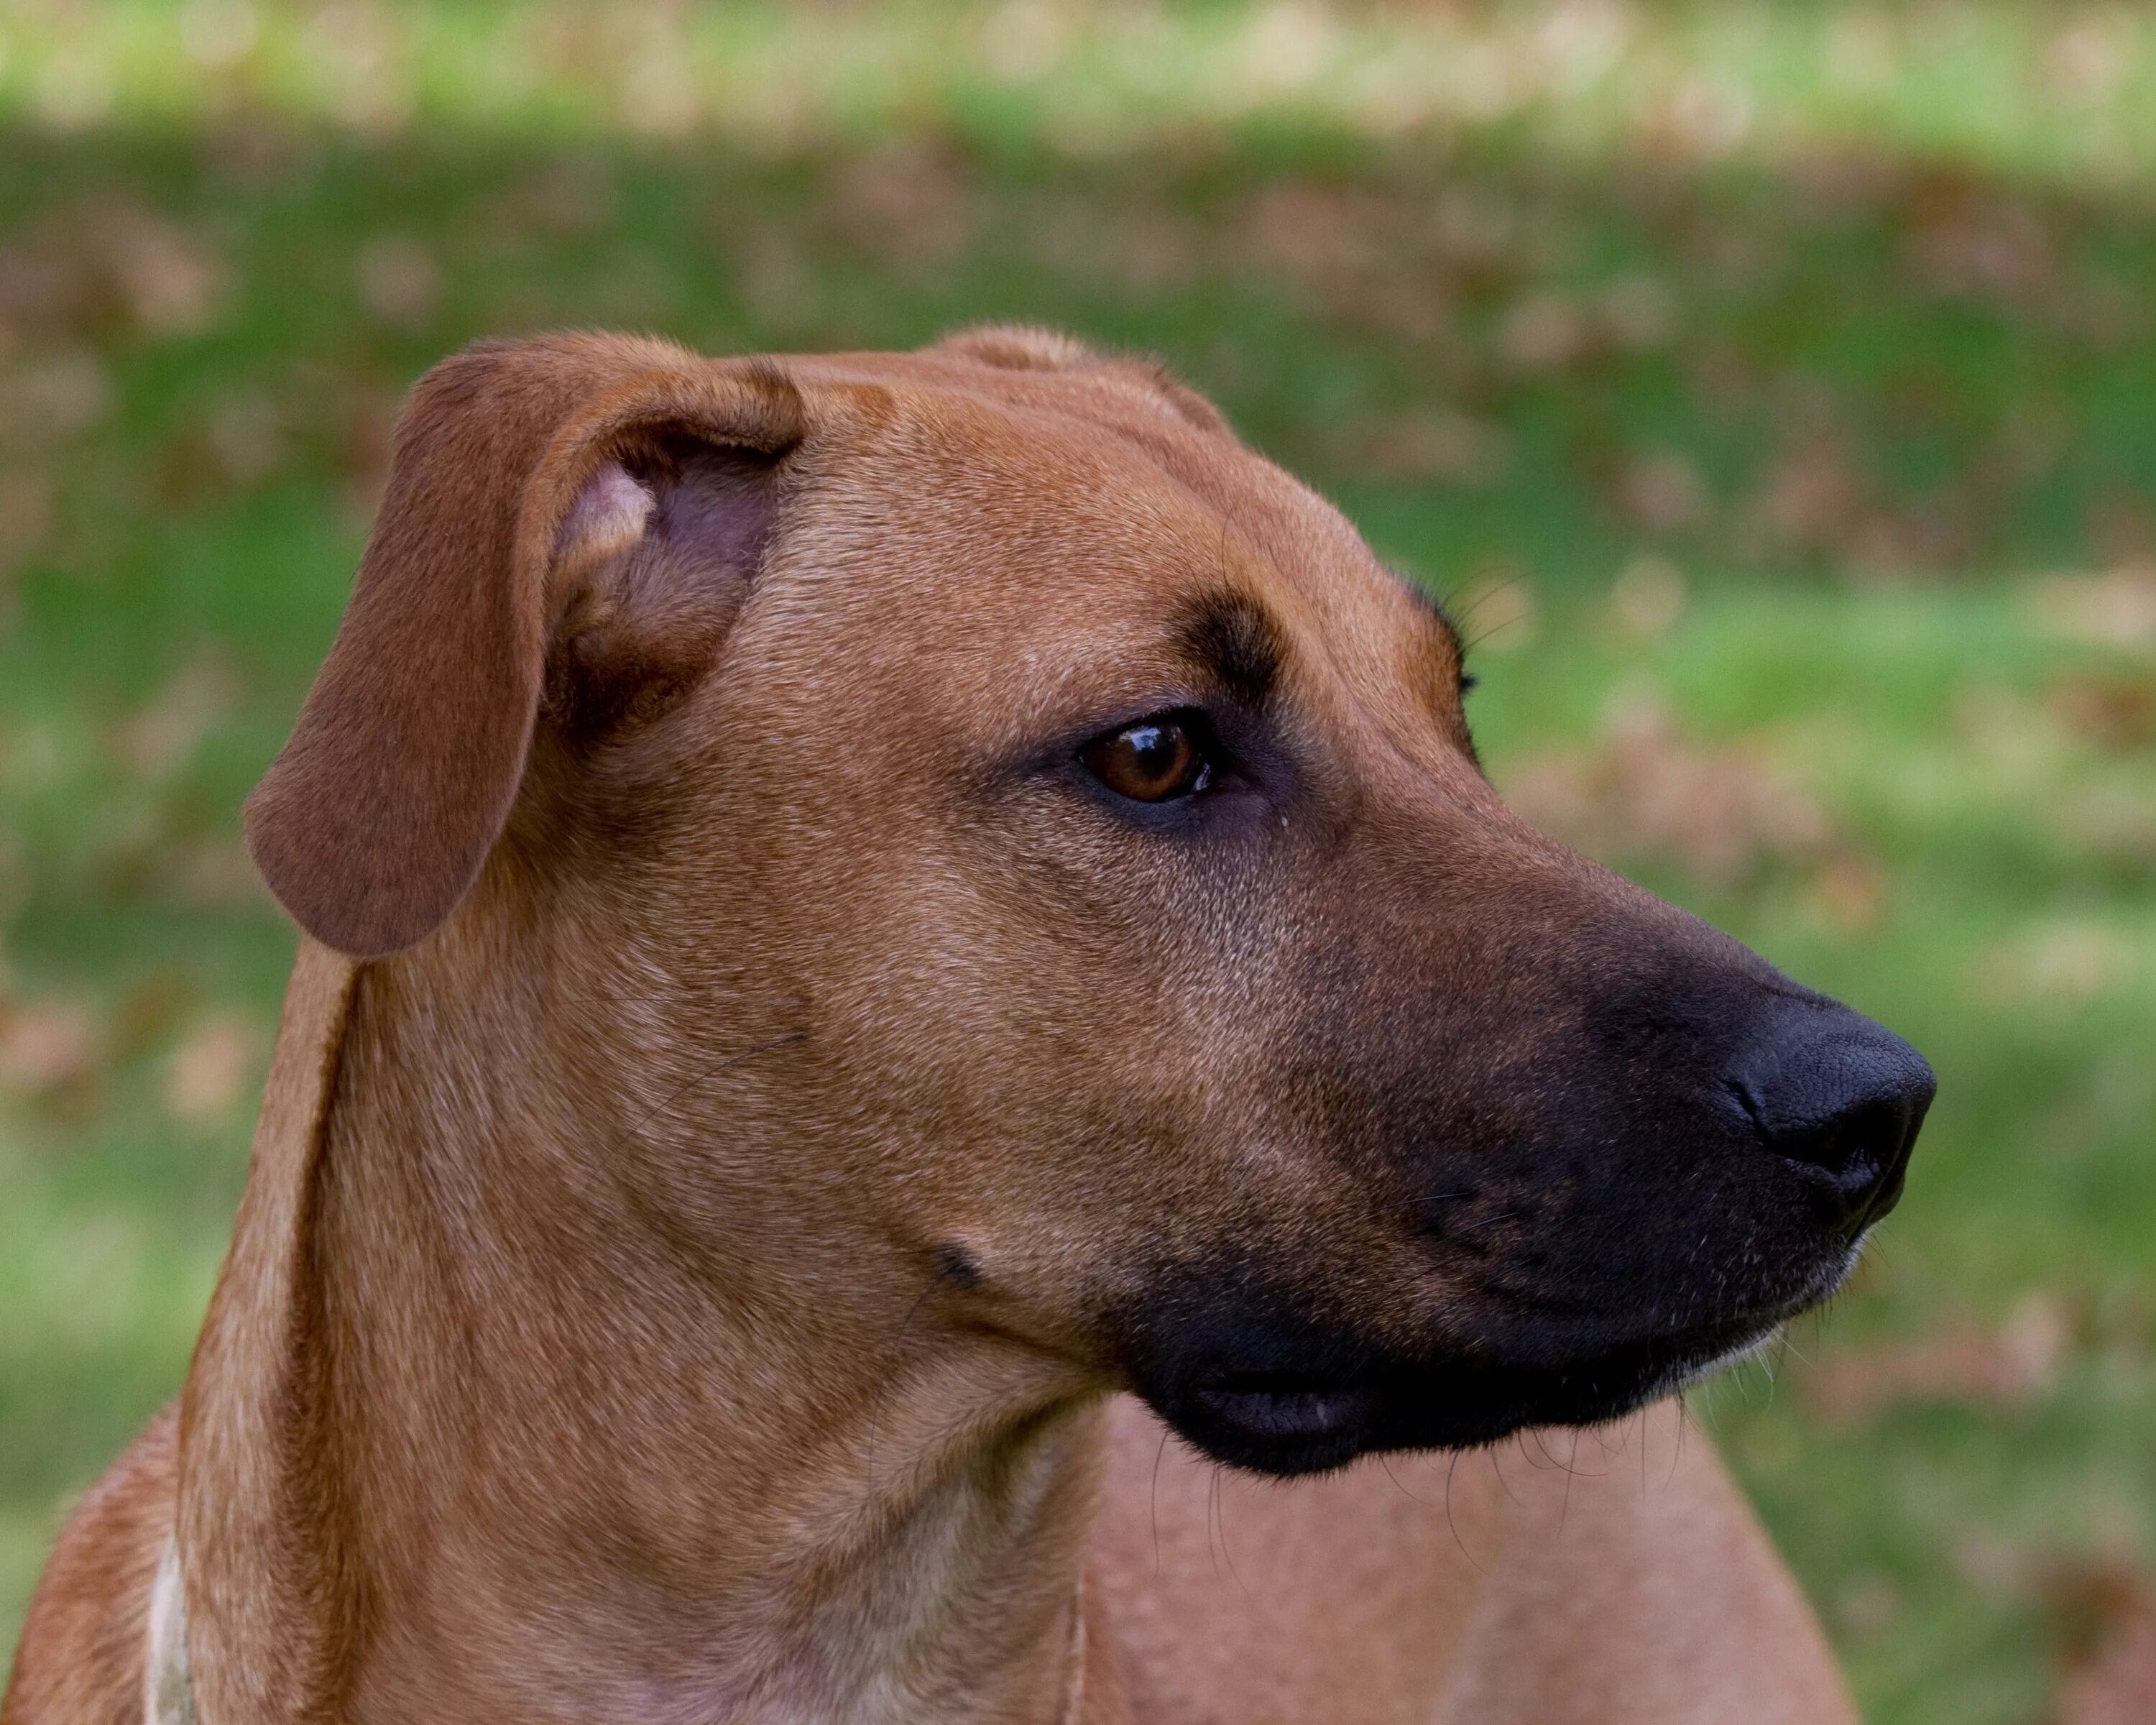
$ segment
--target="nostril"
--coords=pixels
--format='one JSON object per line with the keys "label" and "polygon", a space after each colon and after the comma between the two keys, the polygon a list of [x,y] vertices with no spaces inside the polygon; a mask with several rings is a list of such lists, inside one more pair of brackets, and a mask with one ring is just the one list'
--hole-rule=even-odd
{"label": "nostril", "polygon": [[1887,1100],[1874,1098],[1818,1123],[1804,1122],[1784,1133],[1770,1137],[1769,1142],[1784,1158],[1817,1174],[1825,1176],[1837,1189],[1853,1193],[1871,1183],[1898,1154],[1907,1131],[1903,1111]]}
{"label": "nostril", "polygon": [[1763,1147],[1781,1157],[1814,1193],[1831,1223],[1858,1231],[1886,1213],[1898,1198],[1908,1156],[1936,1085],[1929,1067],[1909,1045],[1855,1014],[1840,1010],[1807,1019],[1757,1051],[1747,1071],[1727,1081],[1730,1090],[1748,1117]]}

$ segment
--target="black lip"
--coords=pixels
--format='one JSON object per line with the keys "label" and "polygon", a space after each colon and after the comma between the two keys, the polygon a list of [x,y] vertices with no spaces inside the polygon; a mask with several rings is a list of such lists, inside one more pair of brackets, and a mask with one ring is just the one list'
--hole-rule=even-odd
{"label": "black lip", "polygon": [[1355,1440],[1382,1413],[1383,1393],[1373,1383],[1303,1373],[1224,1372],[1202,1378],[1191,1387],[1188,1396],[1223,1433],[1232,1433],[1247,1449],[1290,1456]]}
{"label": "black lip", "polygon": [[1146,1396],[1158,1412],[1192,1445],[1223,1464],[1282,1476],[1329,1471],[1367,1453],[1398,1450],[1464,1449],[1496,1442],[1528,1427],[1598,1425],[1630,1413],[1701,1368],[1770,1333],[1778,1312],[1663,1334],[1574,1357],[1525,1362],[1464,1355],[1427,1361],[1372,1359],[1332,1371],[1272,1370],[1207,1363]]}

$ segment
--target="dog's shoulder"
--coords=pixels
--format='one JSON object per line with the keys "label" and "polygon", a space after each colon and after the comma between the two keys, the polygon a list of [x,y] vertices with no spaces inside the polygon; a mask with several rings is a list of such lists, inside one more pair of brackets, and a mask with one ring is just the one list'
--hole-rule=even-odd
{"label": "dog's shoulder", "polygon": [[167,1407],[83,1498],[69,1520],[34,1594],[0,1714],[3,1725],[136,1725],[143,1715],[143,1673],[150,1597],[158,1562],[173,1528],[176,1502],[177,1404]]}

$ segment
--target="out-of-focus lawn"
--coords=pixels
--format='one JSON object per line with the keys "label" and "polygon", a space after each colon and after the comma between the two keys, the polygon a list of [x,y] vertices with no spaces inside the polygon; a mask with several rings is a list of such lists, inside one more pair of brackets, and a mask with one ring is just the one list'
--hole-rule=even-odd
{"label": "out-of-focus lawn", "polygon": [[2041,5],[1061,8],[567,7],[49,3],[0,10],[0,1564],[1,1644],[66,1503],[177,1384],[226,1235],[290,938],[239,850],[236,816],[333,631],[400,392],[428,362],[473,336],[582,322],[658,329],[709,350],[906,345],[981,317],[1033,318],[1168,356],[1258,444],[1330,490],[1389,555],[1469,611],[1485,684],[1472,708],[1496,777],[1530,812],[1911,1035],[1935,1060],[1943,1090],[1907,1195],[1856,1289],[1783,1361],[1702,1403],[1823,1612],[1877,1725],[2071,1725],[2156,1620],[2156,23],[2127,8]]}

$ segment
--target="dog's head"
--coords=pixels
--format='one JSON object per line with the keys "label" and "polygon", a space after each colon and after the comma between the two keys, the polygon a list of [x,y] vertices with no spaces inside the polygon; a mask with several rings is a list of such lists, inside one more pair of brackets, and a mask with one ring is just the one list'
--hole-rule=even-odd
{"label": "dog's head", "polygon": [[624,1096],[613,1158],[652,1214],[721,1260],[730,1236],[903,1306],[932,1293],[971,1331],[1137,1390],[1215,1457],[1283,1472],[1332,1466],[1370,1448],[1476,1444],[1529,1424],[1606,1420],[1758,1340],[1835,1287],[1896,1195],[1933,1080],[1899,1040],[1513,818],[1481,773],[1463,714],[1461,642],[1442,612],[1383,569],[1336,511],[1235,440],[1209,407],[1158,372],[1028,331],[986,331],[915,355],[712,362],[651,341],[572,336],[475,349],[420,385],[344,628],[290,743],[249,807],[250,841],[273,888],[317,938],[356,956],[406,965],[464,927],[491,965],[530,966],[585,1051],[566,1056]]}

